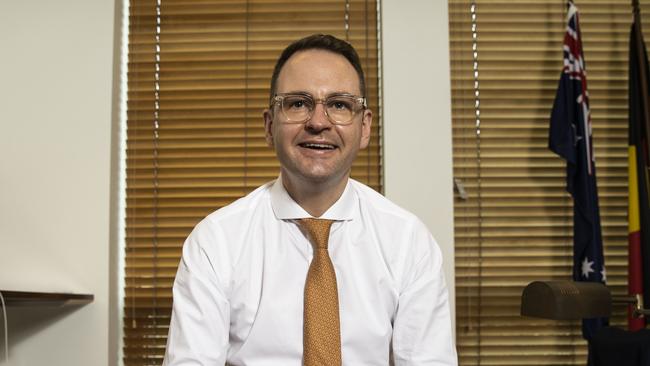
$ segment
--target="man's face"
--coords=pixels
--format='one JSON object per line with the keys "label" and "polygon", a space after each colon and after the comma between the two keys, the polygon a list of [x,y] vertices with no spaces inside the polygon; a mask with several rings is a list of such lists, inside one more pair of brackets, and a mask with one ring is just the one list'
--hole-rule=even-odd
{"label": "man's face", "polygon": [[[284,117],[278,105],[264,112],[266,140],[275,150],[282,167],[282,174],[294,184],[305,184],[322,183],[336,185],[348,177],[353,162],[359,150],[368,147],[372,114],[368,109],[360,111],[349,125],[334,125],[327,118],[323,104],[318,103],[315,107],[312,117],[303,124],[283,124]],[[324,99],[333,94],[344,93],[360,96],[359,78],[353,66],[342,56],[328,51],[315,49],[297,52],[288,59],[278,76],[276,93],[309,93],[316,99]]]}

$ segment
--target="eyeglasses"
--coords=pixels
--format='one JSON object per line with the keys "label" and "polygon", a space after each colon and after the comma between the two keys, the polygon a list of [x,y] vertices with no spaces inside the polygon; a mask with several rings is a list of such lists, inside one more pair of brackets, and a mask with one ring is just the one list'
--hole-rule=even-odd
{"label": "eyeglasses", "polygon": [[283,94],[276,94],[272,100],[271,107],[277,104],[279,104],[286,123],[299,124],[303,123],[312,118],[317,103],[323,104],[326,115],[331,123],[337,125],[348,125],[352,123],[354,118],[358,112],[367,108],[366,102],[366,98],[348,94],[337,94],[331,95],[324,99],[314,99],[309,93],[287,93]]}

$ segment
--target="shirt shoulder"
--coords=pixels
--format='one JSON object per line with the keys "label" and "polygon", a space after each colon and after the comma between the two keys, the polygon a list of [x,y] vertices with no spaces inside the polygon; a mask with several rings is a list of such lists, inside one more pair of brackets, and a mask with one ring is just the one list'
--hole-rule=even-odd
{"label": "shirt shoulder", "polygon": [[208,273],[207,277],[216,283],[216,287],[221,289],[227,293],[231,281],[232,271],[242,256],[246,241],[246,235],[250,233],[251,228],[255,228],[263,221],[262,217],[267,217],[273,213],[270,207],[269,189],[274,182],[270,182],[259,187],[249,194],[213,212],[200,221],[194,228],[185,241],[183,246],[181,262],[185,263],[189,271],[197,273]]}
{"label": "shirt shoulder", "polygon": [[247,195],[209,214],[196,225],[185,242],[185,246],[199,246],[204,253],[210,257],[223,257],[225,253],[232,261],[239,257],[241,246],[246,233],[251,227],[255,227],[254,221],[264,222],[260,215],[273,215],[270,206],[270,188],[274,182],[269,182],[259,187]]}
{"label": "shirt shoulder", "polygon": [[379,193],[359,182],[352,181],[359,200],[361,219],[363,230],[357,235],[372,239],[377,244],[380,253],[390,272],[403,289],[413,272],[422,263],[427,262],[430,271],[437,272],[442,264],[442,255],[438,244],[425,224],[414,214],[394,203]]}

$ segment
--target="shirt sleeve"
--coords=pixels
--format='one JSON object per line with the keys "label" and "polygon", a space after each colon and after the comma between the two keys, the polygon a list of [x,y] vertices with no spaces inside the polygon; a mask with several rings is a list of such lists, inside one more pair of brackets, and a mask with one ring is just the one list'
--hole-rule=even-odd
{"label": "shirt sleeve", "polygon": [[215,244],[224,239],[217,237],[212,228],[199,224],[185,242],[181,259],[173,286],[173,305],[166,350],[163,366],[221,366],[225,364],[228,348],[230,313],[229,303],[224,284],[229,283],[223,272],[229,266],[227,253],[212,253],[217,249]]}
{"label": "shirt sleeve", "polygon": [[395,366],[457,366],[457,357],[453,339],[447,289],[445,283],[442,265],[442,255],[440,249],[428,230],[422,228],[413,235],[414,242],[411,248],[405,268],[409,268],[402,282],[402,288],[400,292],[398,306],[394,321],[393,338],[393,360]]}

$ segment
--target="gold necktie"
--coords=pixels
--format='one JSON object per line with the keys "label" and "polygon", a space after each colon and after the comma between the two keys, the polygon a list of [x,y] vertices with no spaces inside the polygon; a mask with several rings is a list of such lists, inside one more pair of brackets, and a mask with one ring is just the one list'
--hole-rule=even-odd
{"label": "gold necktie", "polygon": [[328,241],[330,228],[333,222],[332,220],[315,219],[301,219],[300,224],[309,234],[311,242],[314,248],[314,255],[308,271],[304,295],[303,366],[338,366],[342,365],[341,356],[340,323],[337,285],[335,271],[328,252]]}

